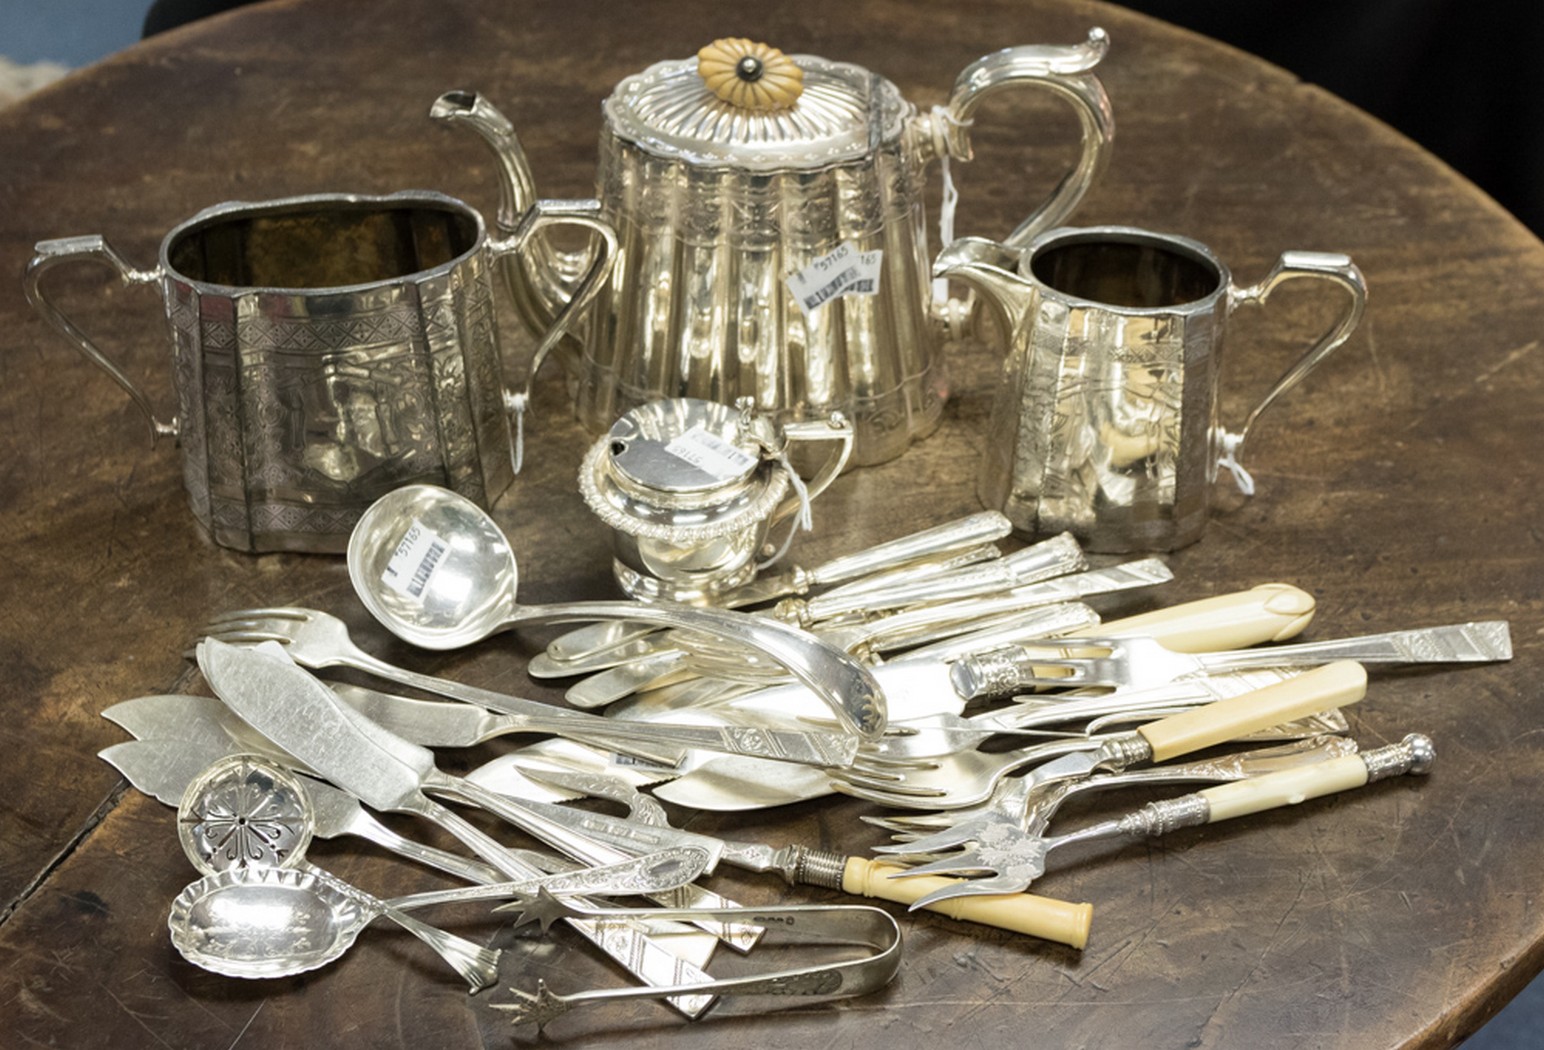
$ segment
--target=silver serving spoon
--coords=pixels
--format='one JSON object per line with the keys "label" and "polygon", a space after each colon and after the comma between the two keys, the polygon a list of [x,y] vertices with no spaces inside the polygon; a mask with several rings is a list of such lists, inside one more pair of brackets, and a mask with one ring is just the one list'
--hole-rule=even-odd
{"label": "silver serving spoon", "polygon": [[589,620],[633,620],[698,631],[769,655],[818,694],[850,730],[870,739],[884,730],[885,698],[869,670],[839,649],[785,624],[724,610],[700,609],[673,604],[605,601],[523,606],[516,603],[518,576],[516,560],[505,536],[491,517],[464,496],[434,486],[416,485],[393,490],[368,507],[350,537],[347,560],[353,588],[372,615],[402,640],[436,651],[461,647],[518,625]]}
{"label": "silver serving spoon", "polygon": [[572,894],[663,892],[693,879],[707,861],[707,852],[688,848],[667,850],[615,865],[521,881],[416,894],[383,901],[318,868],[235,867],[207,875],[187,886],[174,902],[167,922],[173,943],[182,957],[206,970],[228,976],[256,978],[291,976],[320,968],[343,956],[368,924],[384,915],[430,946],[466,980],[474,994],[497,982],[499,953],[406,915],[407,910],[438,904],[478,900],[524,899],[538,892]]}

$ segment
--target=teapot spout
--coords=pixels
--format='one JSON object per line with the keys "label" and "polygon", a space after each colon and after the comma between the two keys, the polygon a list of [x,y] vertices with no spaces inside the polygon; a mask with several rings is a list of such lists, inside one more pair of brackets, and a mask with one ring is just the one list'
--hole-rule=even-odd
{"label": "teapot spout", "polygon": [[959,280],[984,294],[1000,313],[1004,334],[1010,337],[1029,308],[1031,285],[1016,272],[1019,252],[996,242],[980,238],[963,238],[950,244],[938,255],[933,267],[933,276]]}
{"label": "teapot spout", "polygon": [[500,200],[497,221],[500,231],[506,234],[517,228],[521,218],[537,200],[534,181],[527,159],[511,122],[483,96],[474,91],[454,90],[440,95],[431,106],[430,118],[450,124],[463,124],[479,135],[492,152],[498,165]]}

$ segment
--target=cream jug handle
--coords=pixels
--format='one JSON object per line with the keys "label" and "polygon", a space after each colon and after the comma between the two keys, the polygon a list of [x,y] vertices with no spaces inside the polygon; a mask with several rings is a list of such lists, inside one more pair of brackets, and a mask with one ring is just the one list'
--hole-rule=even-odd
{"label": "cream jug handle", "polygon": [[1099,79],[1091,71],[1107,53],[1110,38],[1102,28],[1094,27],[1083,44],[1068,46],[1033,45],[1008,48],[980,58],[958,75],[948,105],[933,117],[934,148],[940,156],[969,161],[973,155],[968,131],[978,104],[1002,88],[1025,87],[1046,89],[1071,104],[1081,124],[1081,154],[1075,165],[1063,175],[1049,196],[1002,242],[1009,247],[1023,247],[1040,231],[1057,225],[1070,215],[1105,168],[1114,133],[1114,122],[1109,99]]}
{"label": "cream jug handle", "polygon": [[126,391],[145,416],[150,426],[152,443],[163,436],[176,437],[180,426],[175,416],[170,422],[158,421],[148,398],[130,378],[96,346],[92,340],[56,307],[41,288],[42,276],[55,266],[76,261],[88,261],[106,265],[116,270],[124,285],[157,284],[162,276],[160,270],[144,271],[133,269],[101,236],[91,235],[39,242],[24,272],[24,292],[29,303],[87,359],[102,369]]}
{"label": "cream jug handle", "polygon": [[[574,321],[604,287],[610,276],[618,246],[615,230],[600,216],[600,202],[593,200],[538,200],[530,206],[507,238],[491,240],[488,245],[494,258],[506,255],[523,256],[529,249],[538,231],[554,225],[571,225],[591,230],[596,246],[587,269],[542,335],[535,352],[522,391],[506,396],[506,406],[516,417],[514,468],[518,474],[523,461],[523,417],[528,408],[535,378],[550,352],[564,336]],[[522,257],[514,261],[523,264],[528,261]]]}
{"label": "cream jug handle", "polygon": [[1359,268],[1345,254],[1302,251],[1283,252],[1268,275],[1260,282],[1246,288],[1229,288],[1230,310],[1246,304],[1264,304],[1274,289],[1286,281],[1303,277],[1325,280],[1346,290],[1350,299],[1340,318],[1301,358],[1282,375],[1247,417],[1242,427],[1236,433],[1220,428],[1216,436],[1219,455],[1218,465],[1230,471],[1245,494],[1253,494],[1253,482],[1241,463],[1244,444],[1253,425],[1263,411],[1307,376],[1331,352],[1343,344],[1358,326],[1365,309],[1367,290],[1365,280]]}

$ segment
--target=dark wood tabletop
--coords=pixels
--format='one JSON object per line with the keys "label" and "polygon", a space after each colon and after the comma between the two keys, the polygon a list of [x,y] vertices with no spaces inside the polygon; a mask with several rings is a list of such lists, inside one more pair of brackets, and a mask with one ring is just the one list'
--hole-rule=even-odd
{"label": "dark wood tabletop", "polygon": [[[1538,428],[1544,421],[1544,246],[1494,203],[1421,149],[1328,94],[1236,51],[1110,6],[1072,0],[766,2],[747,13],[704,0],[626,7],[586,0],[279,0],[211,19],[131,48],[0,114],[0,271],[19,276],[36,240],[101,232],[134,264],[150,267],[164,232],[208,204],[328,191],[442,190],[491,213],[496,197],[491,161],[477,141],[430,124],[429,102],[453,86],[484,91],[516,122],[544,197],[589,196],[602,98],[619,78],[728,34],[858,63],[891,78],[919,106],[942,103],[957,71],[979,55],[1012,43],[1074,43],[1101,24],[1114,42],[1101,71],[1118,123],[1113,161],[1075,219],[1173,230],[1210,244],[1245,282],[1260,279],[1282,249],[1343,250],[1366,272],[1371,307],[1353,340],[1263,420],[1251,448],[1258,496],[1223,497],[1204,540],[1169,557],[1175,582],[1108,615],[1286,580],[1318,600],[1309,639],[1471,620],[1510,619],[1517,657],[1506,665],[1380,673],[1349,720],[1364,748],[1428,732],[1439,753],[1434,773],[1158,841],[1107,843],[1054,866],[1037,890],[1096,907],[1091,943],[1081,951],[923,914],[901,914],[907,956],[893,984],[868,998],[756,1014],[736,1002],[692,1025],[652,1002],[593,1009],[558,1020],[543,1038],[572,1045],[692,1046],[1447,1047],[1473,1031],[1544,967],[1544,810],[1537,663],[1544,641]],[[95,752],[126,737],[98,713],[130,696],[205,689],[183,654],[207,618],[231,608],[299,603],[337,612],[372,653],[406,665],[553,701],[560,693],[524,674],[542,631],[431,656],[393,640],[355,601],[341,557],[243,554],[214,546],[189,511],[172,442],[151,449],[137,408],[30,310],[16,281],[0,299],[0,525],[7,579],[0,628],[0,1043],[81,1047],[502,1046],[539,1041],[496,1010],[502,988],[474,998],[416,941],[390,928],[371,930],[342,961],[306,977],[258,982],[221,978],[184,963],[167,940],[168,904],[194,874],[178,848],[174,812],[132,790]],[[940,430],[894,462],[845,474],[822,499],[817,529],[795,551],[806,562],[976,510],[972,481],[998,350],[972,343],[953,354],[953,392]],[[522,599],[612,596],[606,541],[572,484],[588,436],[566,419],[560,384],[540,386],[526,469],[494,511],[520,556]],[[1017,223],[1070,146],[1075,129],[1056,109],[995,100],[977,118],[975,163],[958,166],[961,234],[1003,235]],[[166,336],[154,292],[121,287],[108,271],[77,267],[53,287],[160,406],[171,402]],[[1295,287],[1233,326],[1223,402],[1236,420],[1336,305]],[[860,851],[881,841],[856,800],[821,800],[758,814],[671,814],[694,829]],[[561,929],[543,943],[468,921],[461,932],[511,946],[508,983],[566,991],[621,984],[619,972]],[[317,861],[368,888],[396,893],[443,883],[365,846],[314,846]],[[751,901],[828,902],[834,894],[721,871],[712,888]],[[504,325],[517,356],[528,346],[511,311]],[[445,762],[468,765],[498,752],[492,745]]]}

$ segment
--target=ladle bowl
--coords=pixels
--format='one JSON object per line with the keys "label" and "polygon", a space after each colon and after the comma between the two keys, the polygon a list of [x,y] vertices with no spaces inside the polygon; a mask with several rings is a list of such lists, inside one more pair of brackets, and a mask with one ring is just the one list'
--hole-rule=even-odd
{"label": "ladle bowl", "polygon": [[786,624],[725,610],[697,608],[665,602],[597,601],[522,606],[517,603],[518,572],[515,557],[504,534],[490,516],[469,499],[437,486],[411,485],[387,493],[368,508],[350,536],[347,558],[352,585],[367,610],[396,636],[422,648],[442,650],[460,648],[517,625],[594,620],[631,620],[696,631],[770,656],[822,698],[850,730],[870,739],[885,728],[885,702],[878,683],[867,668],[838,648]]}

